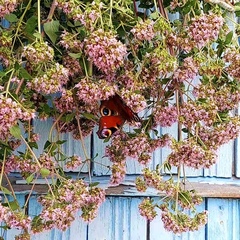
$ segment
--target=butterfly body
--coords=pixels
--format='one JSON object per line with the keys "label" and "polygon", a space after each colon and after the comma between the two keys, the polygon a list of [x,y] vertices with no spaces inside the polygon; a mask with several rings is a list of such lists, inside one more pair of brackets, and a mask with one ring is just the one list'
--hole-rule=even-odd
{"label": "butterfly body", "polygon": [[121,127],[122,127],[125,122],[126,121],[133,122],[133,121],[137,122],[141,121],[137,114],[132,111],[124,102],[119,95],[115,94],[116,95],[112,96],[107,100],[102,100],[101,102],[100,109],[101,117],[99,121],[99,131],[98,129],[97,134],[101,140],[102,139],[109,137],[114,133]]}

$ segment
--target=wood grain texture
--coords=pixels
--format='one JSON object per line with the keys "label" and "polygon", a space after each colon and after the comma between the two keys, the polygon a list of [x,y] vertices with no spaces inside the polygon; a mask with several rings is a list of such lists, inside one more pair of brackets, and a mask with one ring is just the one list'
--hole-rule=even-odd
{"label": "wood grain texture", "polygon": [[[147,228],[147,223],[145,219],[141,217],[138,211],[138,205],[143,199],[143,197],[114,197],[109,196],[100,208],[96,219],[89,224],[85,223],[79,218],[80,212],[77,214],[76,219],[73,223],[70,228],[63,232],[55,229],[38,234],[31,234],[31,240],[116,240],[216,240],[239,240],[240,224],[240,200],[238,199],[205,198],[203,203],[197,207],[198,211],[208,210],[208,223],[205,227],[201,227],[198,231],[179,234],[174,234],[165,230],[162,223],[160,210],[158,210],[158,216],[149,224],[149,228]],[[41,212],[41,206],[37,201],[37,195],[33,195],[30,200],[29,205],[29,213],[32,218]],[[1,231],[4,237],[4,240],[13,240],[20,231],[13,229],[4,233]],[[25,194],[17,194],[17,198],[22,206],[24,204]],[[152,198],[156,201],[161,200],[157,197]],[[148,234],[150,238],[146,238]]]}

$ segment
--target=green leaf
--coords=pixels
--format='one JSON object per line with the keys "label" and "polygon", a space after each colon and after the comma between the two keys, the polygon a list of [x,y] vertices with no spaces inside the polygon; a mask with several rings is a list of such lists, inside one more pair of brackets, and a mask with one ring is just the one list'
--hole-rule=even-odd
{"label": "green leaf", "polygon": [[[9,226],[5,225],[4,226],[0,226],[0,229],[3,229],[7,231],[7,230],[11,229]],[[4,238],[0,239],[2,240]]]}
{"label": "green leaf", "polygon": [[81,57],[82,53],[68,53],[68,55],[75,59],[77,59]]}
{"label": "green leaf", "polygon": [[61,145],[67,142],[67,140],[60,140],[56,141],[56,144]]}
{"label": "green leaf", "polygon": [[165,162],[164,165],[164,172],[168,171],[171,172],[171,165],[167,162]]}
{"label": "green leaf", "polygon": [[58,37],[56,33],[59,31],[59,26],[60,24],[58,20],[52,20],[52,21],[44,23],[43,28],[44,26],[44,30],[47,35],[51,40],[54,44],[56,41],[57,37]]}
{"label": "green leaf", "polygon": [[19,210],[19,205],[17,200],[9,202],[7,204],[11,209],[13,211],[17,210],[18,208]]}
{"label": "green leaf", "polygon": [[1,190],[4,194],[11,195],[12,195],[11,191],[10,191],[6,188],[2,186],[1,185]]}
{"label": "green leaf", "polygon": [[26,181],[29,185],[33,180],[34,178],[34,174],[29,175],[26,179]]}
{"label": "green leaf", "polygon": [[3,77],[7,74],[5,72],[1,70],[0,73],[0,77]]}
{"label": "green leaf", "polygon": [[17,125],[15,125],[11,127],[10,130],[11,135],[18,139],[22,138],[21,137],[21,130],[19,126]]}
{"label": "green leaf", "polygon": [[19,20],[15,14],[10,13],[10,14],[4,16],[4,18],[8,21],[12,23],[17,22]]}
{"label": "green leaf", "polygon": [[41,168],[40,172],[43,178],[47,177],[48,175],[49,177],[50,171],[49,170],[45,168]]}
{"label": "green leaf", "polygon": [[89,113],[82,113],[82,116],[87,119],[90,120],[95,120],[95,122],[98,118],[94,115]]}
{"label": "green leaf", "polygon": [[51,144],[51,142],[47,140],[44,146],[44,150],[46,150]]}
{"label": "green leaf", "polygon": [[35,142],[30,142],[28,143],[31,148],[39,149],[38,148],[38,144]]}
{"label": "green leaf", "polygon": [[75,113],[70,113],[72,114],[67,114],[65,118],[67,119],[65,119],[66,123],[67,123],[73,120],[73,119],[75,115]]}
{"label": "green leaf", "polygon": [[42,39],[42,37],[41,33],[37,32],[33,34],[34,37],[38,39]]}
{"label": "green leaf", "polygon": [[26,23],[25,32],[26,33],[32,35],[34,32],[37,25],[37,18],[38,20],[37,16],[34,15],[28,19]]}
{"label": "green leaf", "polygon": [[231,31],[226,35],[225,44],[227,44],[231,43],[233,35],[233,31]]}
{"label": "green leaf", "polygon": [[163,4],[165,8],[169,6],[170,6],[171,0],[163,0]]}
{"label": "green leaf", "polygon": [[235,12],[236,17],[239,17],[240,15],[240,10],[239,10]]}
{"label": "green leaf", "polygon": [[158,18],[159,16],[159,15],[156,11],[152,13],[151,13],[149,17],[152,19],[154,19],[154,20]]}
{"label": "green leaf", "polygon": [[94,183],[90,183],[89,186],[90,187],[94,187],[100,184],[98,183],[100,182],[92,182]]}
{"label": "green leaf", "polygon": [[182,132],[187,133],[190,131],[186,128],[182,128]]}

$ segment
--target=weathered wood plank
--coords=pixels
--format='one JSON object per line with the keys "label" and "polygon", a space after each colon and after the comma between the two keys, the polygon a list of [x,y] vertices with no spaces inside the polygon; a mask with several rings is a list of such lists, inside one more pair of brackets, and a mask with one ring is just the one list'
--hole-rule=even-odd
{"label": "weathered wood plank", "polygon": [[[66,144],[65,142],[62,146],[62,149],[64,153],[67,156],[75,156],[73,155],[80,156],[84,162],[86,160],[86,156],[85,156],[82,144],[80,140],[73,139],[71,133],[67,133],[65,134],[61,134],[61,140],[66,140]],[[90,159],[91,156],[91,145],[90,147],[91,141],[91,136],[86,136],[88,137],[84,138],[84,146],[86,150],[87,154]],[[74,170],[76,172],[80,172],[78,171],[84,172],[88,172],[90,169],[87,163],[83,166],[81,166]],[[68,171],[65,167],[64,169],[67,173],[69,170]]]}
{"label": "weathered wood plank", "polygon": [[209,213],[207,229],[207,239],[230,240],[238,240],[239,238],[239,225],[240,223],[239,218],[240,214],[239,209],[239,200],[223,199],[208,199],[208,203],[207,204]]}
{"label": "weathered wood plank", "polygon": [[234,172],[235,176],[240,178],[240,138],[238,138],[235,140],[234,151],[234,164],[235,170]]}
{"label": "weathered wood plank", "polygon": [[105,147],[111,142],[105,143],[104,142],[104,141],[98,138],[99,137],[95,134],[98,128],[98,126],[97,125],[94,129],[92,152],[93,151],[94,162],[94,166],[93,173],[97,176],[105,175],[110,174],[109,170],[110,162],[108,158],[106,157],[105,156]]}
{"label": "weathered wood plank", "polygon": [[137,207],[141,200],[137,198],[115,198],[109,197],[100,209],[99,215],[97,217],[93,222],[89,224],[89,232],[88,239],[95,240],[103,239],[108,240],[116,239],[127,240],[133,239],[136,240],[140,240],[145,239],[146,233],[146,227],[145,220],[139,216],[139,214],[137,211]]}
{"label": "weathered wood plank", "polygon": [[210,169],[204,169],[204,176],[213,176],[229,178],[232,176],[233,165],[234,161],[234,141],[230,141],[229,143],[222,145],[218,151],[217,150],[218,158],[217,163],[209,168]]}
{"label": "weathered wood plank", "polygon": [[52,119],[48,119],[44,121],[40,120],[34,120],[33,122],[33,126],[34,132],[39,134],[40,140],[38,142],[38,149],[35,149],[34,151],[37,156],[38,156],[43,152],[44,146],[47,140],[48,140],[49,134],[52,124]]}

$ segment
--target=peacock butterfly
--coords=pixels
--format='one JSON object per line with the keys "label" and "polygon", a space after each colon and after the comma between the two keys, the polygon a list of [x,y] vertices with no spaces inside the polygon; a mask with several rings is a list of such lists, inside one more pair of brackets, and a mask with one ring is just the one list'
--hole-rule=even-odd
{"label": "peacock butterfly", "polygon": [[98,138],[103,139],[109,137],[114,133],[121,127],[122,127],[125,122],[126,121],[133,122],[133,121],[137,122],[141,121],[138,115],[131,110],[124,102],[121,97],[117,94],[113,95],[115,96],[111,96],[108,100],[103,100],[101,101],[100,110],[101,117],[99,121],[99,128],[97,132]]}

